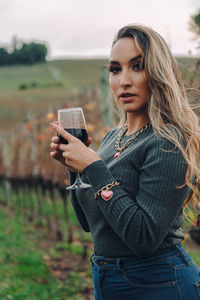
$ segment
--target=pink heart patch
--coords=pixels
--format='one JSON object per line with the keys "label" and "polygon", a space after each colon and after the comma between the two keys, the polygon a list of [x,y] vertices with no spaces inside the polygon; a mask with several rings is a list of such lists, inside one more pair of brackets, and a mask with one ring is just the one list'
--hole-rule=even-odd
{"label": "pink heart patch", "polygon": [[108,190],[103,190],[101,193],[102,198],[106,201],[110,200],[112,198],[113,194],[113,192]]}
{"label": "pink heart patch", "polygon": [[118,157],[120,154],[120,152],[118,152],[114,155],[114,159]]}

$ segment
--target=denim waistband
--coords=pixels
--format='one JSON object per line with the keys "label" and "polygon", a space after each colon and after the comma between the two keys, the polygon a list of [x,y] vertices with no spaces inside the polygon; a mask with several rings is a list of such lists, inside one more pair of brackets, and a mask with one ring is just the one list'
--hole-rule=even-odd
{"label": "denim waistband", "polygon": [[145,261],[161,259],[166,259],[172,256],[175,256],[182,253],[185,250],[181,244],[179,244],[175,246],[162,249],[161,249],[157,251],[153,254],[149,256],[141,257],[134,256],[130,257],[126,257],[110,258],[103,256],[97,256],[94,254],[90,257],[90,261],[93,262],[93,260],[97,262],[99,261],[103,261],[108,264],[114,264],[118,265],[120,262],[120,265],[123,264],[133,263],[132,264],[136,263],[136,264],[141,262],[144,263]]}

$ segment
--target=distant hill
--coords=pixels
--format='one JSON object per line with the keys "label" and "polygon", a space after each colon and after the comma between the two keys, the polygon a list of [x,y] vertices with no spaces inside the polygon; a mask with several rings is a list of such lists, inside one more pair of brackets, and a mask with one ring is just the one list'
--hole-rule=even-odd
{"label": "distant hill", "polygon": [[40,64],[36,64],[31,66],[18,65],[14,66],[6,66],[0,67],[0,90],[9,91],[17,90],[25,88],[37,88],[62,87],[70,89],[74,88],[76,89],[82,86],[98,84],[99,78],[99,70],[108,62],[105,60],[56,60]]}
{"label": "distant hill", "polygon": [[[74,104],[76,94],[86,94],[91,88],[99,90],[100,84],[100,78],[102,70],[109,61],[105,59],[95,59],[88,60],[84,59],[82,60],[58,60],[50,61],[46,63],[29,66],[23,66],[19,65],[15,66],[0,67],[0,132],[12,128],[16,124],[25,120],[27,112],[37,113],[54,107],[60,108],[61,103],[67,102],[72,107]],[[199,87],[199,70],[197,70],[197,59],[193,58],[177,58],[178,62],[179,62],[186,87]],[[99,103],[99,109],[101,109],[101,103]],[[93,100],[88,98],[88,102]],[[93,95],[88,96],[93,98]]]}

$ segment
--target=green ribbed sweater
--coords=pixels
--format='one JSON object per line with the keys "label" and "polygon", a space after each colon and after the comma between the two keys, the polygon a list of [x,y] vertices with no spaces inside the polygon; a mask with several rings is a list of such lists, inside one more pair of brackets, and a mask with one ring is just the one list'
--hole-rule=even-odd
{"label": "green ribbed sweater", "polygon": [[[92,187],[88,189],[81,189],[71,192],[71,200],[80,224],[85,231],[91,231],[93,242],[95,255],[109,257],[121,257],[136,256],[141,257],[151,255],[157,250],[173,246],[181,242],[184,238],[181,226],[183,222],[183,213],[182,206],[184,201],[189,194],[190,190],[187,186],[177,189],[176,187],[182,185],[184,182],[187,166],[181,152],[169,141],[158,137],[154,134],[152,126],[140,134],[128,148],[115,159],[113,157],[116,152],[115,146],[115,142],[119,133],[120,129],[111,130],[105,136],[97,152],[102,159],[91,164],[84,169],[82,173],[82,179],[86,182],[90,183]],[[100,196],[94,201],[94,193],[106,185],[116,180],[121,184],[112,188],[113,196],[109,201],[106,201]],[[124,136],[121,141],[120,146],[127,140],[131,136]],[[74,176],[71,172],[71,182],[74,182]]]}

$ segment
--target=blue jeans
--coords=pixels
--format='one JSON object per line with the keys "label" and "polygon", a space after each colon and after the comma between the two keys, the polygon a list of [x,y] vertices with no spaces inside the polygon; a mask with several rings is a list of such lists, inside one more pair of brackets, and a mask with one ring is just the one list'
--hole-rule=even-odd
{"label": "blue jeans", "polygon": [[179,245],[174,247],[157,251],[156,253],[149,257],[141,258],[130,257],[126,258],[106,258],[102,256],[96,256],[92,255],[90,259],[92,264],[94,291],[95,300],[200,300],[200,270],[183,247]]}

